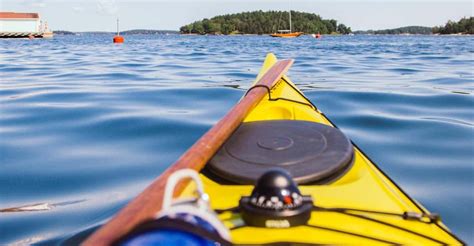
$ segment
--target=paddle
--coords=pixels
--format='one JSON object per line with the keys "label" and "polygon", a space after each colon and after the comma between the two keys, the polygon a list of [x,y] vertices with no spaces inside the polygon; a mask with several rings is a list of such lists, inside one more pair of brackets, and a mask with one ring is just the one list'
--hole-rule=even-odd
{"label": "paddle", "polygon": [[[99,229],[84,242],[84,245],[109,245],[119,238],[127,233],[137,225],[145,220],[152,219],[160,210],[162,206],[163,195],[168,176],[177,170],[189,168],[199,172],[212,157],[226,140],[236,129],[248,114],[267,94],[267,89],[263,87],[272,88],[287,71],[293,63],[293,60],[281,60],[276,63],[254,84],[254,88],[233,107],[218,123],[207,132],[192,146],[172,165],[167,169],[156,179],[141,193],[118,213],[107,223]],[[175,195],[179,195],[183,191],[188,182],[180,182],[175,189]]]}

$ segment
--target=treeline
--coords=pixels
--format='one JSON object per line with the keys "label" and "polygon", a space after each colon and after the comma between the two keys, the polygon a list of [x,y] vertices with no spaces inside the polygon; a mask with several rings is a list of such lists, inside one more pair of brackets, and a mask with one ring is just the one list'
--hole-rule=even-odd
{"label": "treeline", "polygon": [[375,35],[394,34],[431,34],[432,32],[432,28],[430,27],[416,26],[405,26],[407,27],[403,27],[391,29],[377,30],[359,31],[353,32],[356,34],[377,34]]}
{"label": "treeline", "polygon": [[457,22],[449,20],[444,26],[433,27],[413,26],[402,27],[393,29],[377,30],[359,31],[355,31],[354,34],[460,34],[474,34],[474,17],[465,17]]}
{"label": "treeline", "polygon": [[433,33],[442,34],[456,34],[460,33],[465,34],[474,34],[474,20],[473,16],[468,18],[465,17],[463,18],[457,22],[451,21],[451,20],[446,23],[445,26],[441,26],[435,27],[432,30]]}
{"label": "treeline", "polygon": [[[289,29],[289,12],[285,11],[255,11],[251,12],[247,12],[217,16],[210,19],[205,19],[191,23],[180,28],[180,33],[197,34],[269,34],[284,29]],[[338,24],[336,20],[332,19],[322,19],[319,15],[295,11],[291,11],[292,19],[292,31],[308,33],[313,33],[330,34],[335,33],[346,34],[351,33],[351,28],[342,24]]]}

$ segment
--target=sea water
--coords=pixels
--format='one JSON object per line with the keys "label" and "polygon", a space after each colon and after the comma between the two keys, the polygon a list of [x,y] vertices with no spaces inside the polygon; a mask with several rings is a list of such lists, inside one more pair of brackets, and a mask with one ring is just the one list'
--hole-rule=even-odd
{"label": "sea water", "polygon": [[472,224],[474,201],[474,102],[473,98],[474,38],[469,36],[327,36],[317,40],[308,36],[293,39],[278,39],[265,36],[217,36],[143,35],[125,36],[125,44],[112,44],[112,35],[84,35],[80,36],[57,36],[50,40],[0,40],[0,209],[33,205],[28,212],[0,212],[0,243],[30,244],[35,243],[53,244],[82,240],[94,227],[106,221],[172,163],[239,100],[254,79],[266,54],[273,51],[279,58],[293,58],[297,60],[288,74],[312,101],[410,195],[430,210],[441,214],[443,222],[466,242],[473,243]]}

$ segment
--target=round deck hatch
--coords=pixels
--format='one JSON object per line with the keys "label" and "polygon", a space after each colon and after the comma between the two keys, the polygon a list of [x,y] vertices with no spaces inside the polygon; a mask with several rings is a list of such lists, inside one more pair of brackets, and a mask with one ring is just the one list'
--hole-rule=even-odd
{"label": "round deck hatch", "polygon": [[305,183],[316,182],[338,174],[345,170],[351,163],[353,156],[353,146],[346,136],[339,129],[326,125],[307,121],[285,120],[271,120],[242,123],[211,160],[206,167],[211,173],[231,182],[242,184],[254,184],[265,171],[272,167],[280,167],[289,172],[297,183]]}

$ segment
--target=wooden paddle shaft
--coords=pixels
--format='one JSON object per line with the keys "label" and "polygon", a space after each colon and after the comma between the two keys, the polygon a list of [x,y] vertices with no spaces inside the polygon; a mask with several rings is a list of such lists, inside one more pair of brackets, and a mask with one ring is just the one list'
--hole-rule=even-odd
{"label": "wooden paddle shaft", "polygon": [[[168,168],[141,193],[117,214],[108,223],[104,225],[85,241],[84,245],[90,246],[103,245],[109,245],[130,231],[140,223],[146,220],[151,219],[161,210],[164,191],[168,177],[177,170],[189,168],[199,172],[236,129],[252,109],[267,95],[268,91],[263,86],[270,88],[274,86],[287,71],[293,63],[293,60],[282,60],[274,64],[254,85],[262,87],[255,87],[237,104],[213,127],[207,132],[192,146],[172,165]],[[181,194],[188,182],[180,182],[175,189],[175,195]]]}

